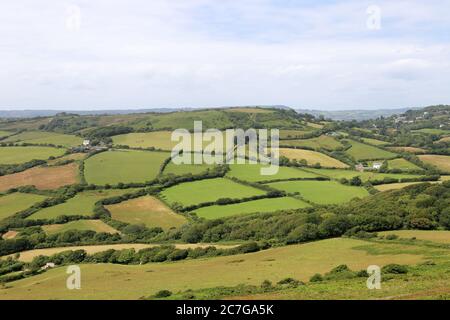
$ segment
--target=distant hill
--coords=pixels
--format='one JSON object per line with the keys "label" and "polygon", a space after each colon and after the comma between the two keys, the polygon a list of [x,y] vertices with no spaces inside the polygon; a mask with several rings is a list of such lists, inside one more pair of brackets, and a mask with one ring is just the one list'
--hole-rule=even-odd
{"label": "distant hill", "polygon": [[389,109],[367,110],[340,110],[332,111],[320,110],[300,109],[296,109],[297,112],[302,113],[308,113],[313,115],[316,117],[323,116],[327,119],[338,120],[342,120],[346,121],[355,120],[359,121],[379,118],[380,116],[387,117],[397,114],[402,114],[409,110],[414,109],[421,109],[419,108],[400,108],[398,109]]}

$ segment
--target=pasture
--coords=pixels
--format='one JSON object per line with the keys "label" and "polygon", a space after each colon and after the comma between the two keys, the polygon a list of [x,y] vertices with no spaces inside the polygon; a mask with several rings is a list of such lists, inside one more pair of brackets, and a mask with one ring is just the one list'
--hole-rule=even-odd
{"label": "pasture", "polygon": [[114,136],[112,138],[114,145],[125,145],[134,148],[148,148],[153,147],[157,149],[166,150],[170,151],[177,143],[171,141],[171,131],[159,131],[157,132],[131,133]]}
{"label": "pasture", "polygon": [[10,137],[2,141],[5,142],[26,143],[33,144],[51,144],[51,145],[67,147],[67,148],[72,147],[78,146],[82,144],[83,140],[82,138],[77,136],[58,133],[51,132],[35,131],[26,131]]}
{"label": "pasture", "polygon": [[[280,130],[279,135],[279,139],[283,140],[284,139],[302,138],[303,137],[307,134],[308,134],[314,131],[312,130],[308,130],[304,129],[306,130]],[[286,142],[288,141],[284,141],[282,142]]]}
{"label": "pasture", "polygon": [[216,205],[200,208],[193,211],[199,217],[207,219],[214,219],[223,218],[236,215],[255,213],[259,212],[261,213],[303,208],[309,206],[308,204],[300,200],[290,197],[284,197],[280,198],[269,198],[228,205]]}
{"label": "pasture", "polygon": [[338,148],[343,146],[339,141],[332,137],[327,135],[323,135],[316,138],[305,139],[291,140],[282,140],[278,143],[283,147],[285,146],[290,147],[306,147],[316,149],[316,150],[322,148],[328,150],[335,150]]}
{"label": "pasture", "polygon": [[61,156],[65,153],[65,149],[59,149],[51,147],[47,147],[29,146],[25,147],[19,146],[14,147],[0,147],[0,165],[17,164],[28,162],[32,160],[46,160],[51,157],[57,157]]}
{"label": "pasture", "polygon": [[100,233],[108,233],[112,234],[114,233],[118,233],[118,231],[100,220],[88,220],[82,219],[84,220],[79,220],[73,221],[63,224],[44,225],[42,228],[47,235],[50,235],[65,232],[71,230],[91,230]]}
{"label": "pasture", "polygon": [[413,147],[407,147],[397,146],[395,147],[387,147],[385,148],[396,152],[406,152],[415,154],[426,153],[426,150],[421,148]]}
{"label": "pasture", "polygon": [[411,132],[417,133],[421,133],[433,135],[446,135],[450,134],[450,131],[448,130],[432,128],[423,128],[425,129],[414,130]]}
{"label": "pasture", "polygon": [[440,171],[445,172],[450,172],[450,156],[440,155],[418,155],[419,159],[423,162],[431,165],[439,169]]}
{"label": "pasture", "polygon": [[394,231],[389,231],[379,232],[378,235],[381,236],[391,235],[393,234],[397,235],[402,239],[410,239],[415,238],[419,240],[429,241],[439,243],[450,244],[450,231],[438,230],[396,230]]}
{"label": "pasture", "polygon": [[158,199],[151,196],[146,196],[129,200],[117,204],[106,206],[107,210],[111,212],[112,219],[132,224],[143,224],[150,228],[155,227],[160,227],[165,230],[179,227],[187,222],[187,219],[183,216],[174,212]]}
{"label": "pasture", "polygon": [[368,144],[370,144],[376,146],[381,146],[389,144],[388,142],[371,138],[361,138],[362,141]]}
{"label": "pasture", "polygon": [[47,197],[39,195],[23,193],[12,193],[4,196],[0,196],[0,220],[2,220],[28,208],[37,203],[45,200]]}
{"label": "pasture", "polygon": [[[194,159],[192,153],[190,158],[192,164],[175,164],[173,160],[171,160],[169,164],[164,168],[164,174],[184,175],[189,173],[193,174],[193,175],[202,173],[209,169],[211,169],[215,166],[212,164],[206,164],[205,159],[207,159],[208,155],[203,155],[203,159],[204,159],[202,164],[194,164]],[[175,158],[173,159],[178,160],[176,156]]]}
{"label": "pasture", "polygon": [[[275,248],[253,253],[203,259],[185,260],[179,262],[157,263],[142,265],[84,264],[80,266],[83,277],[82,290],[67,290],[65,284],[67,276],[65,267],[52,269],[40,275],[9,283],[7,288],[0,290],[0,299],[80,299],[137,299],[144,296],[149,296],[164,289],[174,292],[190,289],[194,290],[222,286],[234,286],[240,284],[260,285],[266,279],[274,283],[288,277],[306,281],[315,273],[324,273],[341,264],[346,264],[353,270],[365,270],[369,264],[382,266],[393,263],[404,264],[416,264],[425,260],[427,251],[412,250],[413,246],[369,242],[355,239],[337,238]],[[370,254],[375,251],[383,254]],[[368,291],[363,283],[364,291]],[[38,254],[50,254],[41,252]]]}
{"label": "pasture", "polygon": [[312,166],[318,163],[323,167],[338,168],[345,168],[349,167],[348,165],[323,153],[308,150],[298,149],[283,148],[279,148],[279,152],[280,156],[284,156],[291,160],[306,160],[307,164]]}
{"label": "pasture", "polygon": [[382,173],[366,171],[362,172],[352,170],[332,169],[321,169],[309,168],[305,170],[315,174],[325,176],[334,179],[338,180],[343,178],[350,179],[356,176],[359,176],[363,182],[377,180],[383,180],[384,178],[405,179],[418,178],[422,176],[418,175],[403,173],[398,174]]}
{"label": "pasture", "polygon": [[0,176],[0,191],[4,191],[21,186],[33,185],[40,190],[47,190],[56,189],[65,186],[75,184],[79,182],[78,167],[77,163],[71,163],[63,166],[41,167],[35,167],[18,173],[2,176]]}
{"label": "pasture", "polygon": [[136,182],[141,182],[141,183],[155,179],[158,174],[162,164],[171,154],[164,152],[156,152],[129,150],[115,150],[100,153],[85,160],[85,177],[88,183],[100,185]]}
{"label": "pasture", "polygon": [[366,160],[391,159],[398,156],[394,153],[366,144],[352,140],[347,140],[351,143],[351,148],[346,151],[346,153],[356,159],[357,161]]}
{"label": "pasture", "polygon": [[297,168],[280,166],[276,175],[262,175],[260,170],[266,166],[259,164],[230,164],[230,170],[227,174],[227,177],[233,177],[242,180],[252,182],[267,181],[283,179],[287,179],[296,178],[301,179],[316,178],[319,176],[317,175]]}
{"label": "pasture", "polygon": [[349,186],[343,185],[335,181],[287,181],[283,182],[276,182],[268,184],[269,186],[279,190],[285,191],[288,193],[299,193],[302,198],[317,204],[335,204],[347,202],[355,198],[363,198],[369,195],[367,191],[361,187]]}
{"label": "pasture", "polygon": [[161,197],[170,204],[179,203],[184,206],[188,206],[202,203],[215,201],[222,198],[228,198],[237,199],[250,197],[265,194],[266,192],[252,187],[237,183],[225,178],[217,178],[213,179],[209,179],[192,182],[182,183],[164,190],[160,193]]}
{"label": "pasture", "polygon": [[65,202],[51,207],[44,208],[31,215],[26,219],[52,219],[64,215],[69,216],[73,215],[92,216],[95,203],[100,200],[111,197],[123,195],[129,193],[133,193],[137,189],[128,189],[118,190],[110,189],[108,190],[98,190],[86,191],[76,194],[74,197],[69,199]]}
{"label": "pasture", "polygon": [[396,158],[398,159],[388,160],[388,168],[391,169],[397,169],[405,171],[414,170],[423,170],[423,169],[413,163],[402,158]]}

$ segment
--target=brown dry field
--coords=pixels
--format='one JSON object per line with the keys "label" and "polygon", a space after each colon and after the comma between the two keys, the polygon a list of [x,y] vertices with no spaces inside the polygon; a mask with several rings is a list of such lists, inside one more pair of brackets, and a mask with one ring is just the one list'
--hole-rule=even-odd
{"label": "brown dry field", "polygon": [[12,239],[16,237],[18,233],[19,232],[11,230],[2,235],[2,238],[5,240]]}
{"label": "brown dry field", "polygon": [[78,165],[75,163],[71,163],[67,165],[54,167],[37,167],[21,172],[0,177],[0,191],[4,191],[21,186],[32,185],[36,186],[37,189],[46,190],[55,189],[64,186],[79,183],[78,170]]}
{"label": "brown dry field", "polygon": [[450,172],[450,156],[440,155],[422,155],[418,157],[420,158],[419,159],[424,162],[432,165],[436,167],[440,170],[446,172]]}

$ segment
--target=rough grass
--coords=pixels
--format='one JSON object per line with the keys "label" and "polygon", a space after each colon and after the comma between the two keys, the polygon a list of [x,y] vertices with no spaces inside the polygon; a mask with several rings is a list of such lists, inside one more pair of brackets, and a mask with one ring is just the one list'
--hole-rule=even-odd
{"label": "rough grass", "polygon": [[[242,283],[257,285],[267,279],[274,283],[288,277],[306,281],[315,273],[324,273],[341,264],[346,264],[353,270],[365,269],[370,265],[386,265],[391,263],[406,264],[413,264],[423,261],[425,253],[410,252],[410,247],[391,244],[375,244],[359,240],[339,238],[313,242],[309,243],[275,248],[253,253],[205,259],[186,260],[178,262],[129,266],[105,264],[81,265],[82,279],[82,290],[67,290],[65,284],[67,276],[65,267],[50,270],[43,274],[10,283],[7,289],[0,290],[1,299],[67,299],[137,299],[143,296],[149,296],[164,288],[175,293],[182,290],[209,288],[220,286],[234,286]],[[396,249],[396,253],[372,254],[359,248],[363,246],[381,248],[387,247]]]}
{"label": "rough grass", "polygon": [[[306,130],[280,130],[279,137],[282,140],[282,139],[301,138],[305,136],[303,135],[313,132],[313,130],[308,130],[304,129]],[[286,141],[282,141],[283,143],[288,142]]]}
{"label": "rough grass", "polygon": [[230,164],[230,170],[227,174],[227,177],[233,177],[242,180],[252,182],[265,181],[269,181],[281,179],[286,179],[297,178],[301,179],[308,178],[317,178],[318,175],[308,172],[302,170],[297,168],[287,167],[278,167],[278,171],[277,174],[271,175],[261,175],[261,168],[267,167],[260,164],[246,164]]}
{"label": "rough grass", "polygon": [[340,168],[346,168],[349,166],[344,163],[340,161],[322,153],[308,150],[298,149],[280,148],[279,150],[280,156],[284,156],[291,160],[302,160],[302,159],[307,161],[308,165],[314,165],[318,163],[323,167]]}
{"label": "rough grass", "polygon": [[261,213],[302,208],[310,206],[306,203],[297,199],[289,197],[279,198],[263,199],[240,203],[236,204],[224,205],[221,206],[217,205],[201,208],[194,211],[199,217],[207,219],[215,219],[237,215],[254,213],[259,212]]}
{"label": "rough grass", "polygon": [[408,186],[420,183],[422,182],[407,182],[405,183],[395,183],[378,185],[374,186],[374,188],[380,191],[387,191],[392,190],[401,189]]}
{"label": "rough grass", "polygon": [[42,228],[46,234],[50,235],[59,233],[64,232],[70,230],[91,230],[99,233],[103,232],[104,233],[108,233],[112,234],[114,233],[118,233],[118,231],[100,220],[78,220],[62,224],[46,225],[42,226]]}
{"label": "rough grass", "polygon": [[388,159],[393,158],[397,156],[396,154],[388,151],[383,150],[374,146],[358,142],[353,140],[349,140],[352,146],[352,147],[345,152],[359,161],[362,160],[367,160]]}
{"label": "rough grass", "polygon": [[151,196],[145,196],[139,198],[133,199],[117,204],[107,206],[107,208],[111,213],[112,218],[115,220],[122,221],[131,224],[140,224],[142,223],[149,227],[160,227],[165,230],[179,227],[187,222],[187,219],[183,216],[174,212],[163,203],[156,198]]}
{"label": "rough grass", "polygon": [[425,149],[413,147],[404,147],[399,146],[395,147],[388,147],[386,148],[395,152],[406,152],[416,154],[425,153],[426,151]]}
{"label": "rough grass", "polygon": [[425,163],[430,164],[434,166],[443,172],[450,172],[450,156],[440,155],[418,155],[419,159]]}
{"label": "rough grass", "polygon": [[47,161],[48,164],[50,165],[54,165],[58,163],[58,162],[72,160],[76,161],[84,159],[87,155],[86,153],[72,153],[74,154],[69,154],[65,156],[55,159]]}
{"label": "rough grass", "polygon": [[164,152],[153,152],[129,150],[106,151],[91,157],[85,161],[85,177],[88,183],[100,185],[136,182],[144,182],[154,180],[159,173],[162,164],[171,154]]}
{"label": "rough grass", "polygon": [[[19,259],[20,261],[29,262],[35,257],[41,255],[48,256],[65,251],[70,250],[85,250],[88,254],[92,254],[112,249],[116,250],[129,249],[133,248],[137,251],[145,248],[149,248],[157,246],[160,246],[160,244],[138,244],[135,243],[131,244],[122,244],[100,245],[79,246],[59,247],[55,248],[35,249],[21,252]],[[217,248],[232,248],[237,246],[235,245],[205,244],[199,243],[197,244],[172,244],[177,248],[181,249],[196,248],[201,247],[201,248],[213,246]]]}
{"label": "rough grass", "polygon": [[164,190],[161,193],[162,198],[170,204],[176,203],[180,203],[184,206],[194,205],[205,202],[215,201],[221,198],[243,198],[265,194],[265,192],[261,190],[248,186],[240,184],[224,178],[217,178],[179,184]]}
{"label": "rough grass", "polygon": [[315,149],[319,149],[322,148],[328,150],[335,150],[338,148],[343,146],[339,141],[332,137],[327,135],[323,135],[316,138],[307,139],[293,140],[282,140],[279,142],[280,146],[303,147],[307,147]]}
{"label": "rough grass", "polygon": [[75,163],[71,163],[63,166],[47,167],[35,167],[22,172],[17,173],[4,176],[0,176],[0,191],[4,191],[21,186],[34,185],[37,189],[44,190],[56,189],[60,187],[75,184],[79,182],[78,169],[78,165]]}
{"label": "rough grass", "polygon": [[388,160],[388,168],[391,169],[398,169],[406,171],[411,170],[423,170],[420,167],[410,162],[405,159],[401,158],[396,158],[398,159]]}
{"label": "rough grass", "polygon": [[46,199],[47,197],[39,195],[22,193],[13,193],[0,197],[0,221],[18,212],[25,210],[33,205]]}
{"label": "rough grass", "polygon": [[379,232],[378,235],[384,236],[394,234],[399,236],[399,238],[406,239],[417,238],[415,239],[441,243],[450,244],[450,231],[436,230],[429,231],[427,230],[398,230],[394,231]]}
{"label": "rough grass", "polygon": [[77,136],[57,133],[52,132],[32,131],[26,131],[19,134],[15,135],[3,140],[3,142],[15,142],[37,144],[51,144],[59,146],[69,147],[73,147],[81,145],[83,140],[82,138]]}
{"label": "rough grass", "polygon": [[49,147],[41,147],[35,146],[21,147],[0,147],[0,164],[19,164],[31,161],[32,160],[45,160],[52,156],[57,157],[61,156],[65,153],[65,149],[60,149]]}
{"label": "rough grass", "polygon": [[110,189],[112,190],[99,190],[87,191],[79,193],[74,197],[69,199],[65,202],[54,206],[45,208],[40,210],[26,219],[51,219],[63,215],[69,216],[74,215],[90,216],[93,214],[94,204],[101,199],[122,195],[136,191],[136,189],[130,189],[116,190]]}
{"label": "rough grass", "polygon": [[343,185],[335,181],[287,181],[283,182],[278,182],[267,184],[271,187],[291,193],[298,192],[305,199],[318,204],[334,204],[347,202],[354,198],[362,198],[369,195],[367,191],[362,187],[348,186]]}
{"label": "rough grass", "polygon": [[380,140],[369,138],[361,138],[364,142],[369,144],[377,146],[381,146],[389,144],[388,142]]}

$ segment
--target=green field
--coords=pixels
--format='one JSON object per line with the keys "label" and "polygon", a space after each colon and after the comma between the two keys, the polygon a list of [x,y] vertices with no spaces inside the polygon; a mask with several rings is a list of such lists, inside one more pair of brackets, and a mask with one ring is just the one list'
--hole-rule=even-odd
{"label": "green field", "polygon": [[315,138],[299,140],[281,140],[279,143],[280,146],[299,147],[307,147],[315,149],[319,149],[322,148],[328,150],[335,150],[338,148],[343,146],[339,141],[334,138],[330,136],[322,135],[322,136]]}
{"label": "green field", "polygon": [[312,128],[309,130],[280,130],[279,134],[279,138],[282,140],[285,139],[302,138],[305,134],[309,134],[314,131]]}
{"label": "green field", "polygon": [[332,169],[322,169],[308,168],[307,171],[318,175],[322,175],[330,178],[338,180],[343,178],[350,179],[356,176],[360,177],[362,181],[378,180],[382,180],[385,178],[389,178],[402,179],[409,178],[407,179],[413,178],[417,178],[421,177],[420,175],[406,174],[405,173],[397,174],[381,173],[365,171],[364,172],[360,172],[352,170]]}
{"label": "green field", "polygon": [[51,132],[33,131],[26,131],[19,134],[15,135],[3,140],[3,142],[15,142],[35,144],[50,144],[60,146],[69,147],[73,147],[81,145],[83,140],[81,137]]}
{"label": "green field", "polygon": [[27,218],[35,220],[40,219],[52,219],[64,215],[69,216],[73,215],[90,216],[93,214],[94,204],[98,201],[102,199],[121,195],[134,192],[137,189],[129,189],[117,190],[111,189],[109,190],[100,190],[86,191],[79,193],[65,202],[54,206],[45,208],[40,210]]}
{"label": "green field", "polygon": [[85,162],[85,177],[88,183],[96,184],[100,185],[136,182],[144,182],[154,180],[159,173],[161,166],[165,159],[169,158],[171,154],[164,152],[156,152],[127,150],[116,150],[101,153],[89,158]]}
{"label": "green field", "polygon": [[398,169],[406,171],[411,170],[423,170],[420,167],[402,158],[397,158],[399,159],[388,160],[388,168],[391,169]]}
{"label": "green field", "polygon": [[441,135],[450,134],[450,131],[448,130],[439,129],[433,128],[426,128],[422,129],[416,130],[411,131],[417,133],[422,133],[436,135]]}
{"label": "green field", "polygon": [[352,140],[347,140],[351,143],[352,147],[346,151],[347,154],[353,157],[358,161],[365,160],[369,160],[388,159],[393,158],[397,156],[396,154],[388,151],[383,150],[374,146],[362,143]]}
{"label": "green field", "polygon": [[13,132],[5,131],[0,130],[0,138],[6,137],[12,134],[13,134]]}
{"label": "green field", "polygon": [[184,206],[188,206],[206,202],[215,201],[222,198],[243,198],[265,194],[265,192],[261,190],[248,186],[240,184],[224,178],[218,178],[214,179],[209,179],[179,184],[164,190],[161,193],[162,198],[170,204],[179,203]]}
{"label": "green field", "polygon": [[158,149],[167,150],[171,150],[176,143],[171,141],[171,131],[161,131],[157,132],[135,133],[130,133],[116,136],[112,137],[114,145],[125,145],[134,148],[146,148],[153,147]]}
{"label": "green field", "polygon": [[118,204],[110,205],[106,207],[111,214],[112,219],[132,224],[143,224],[149,227],[160,227],[165,230],[178,227],[188,222],[187,219],[183,216],[174,212],[163,203],[156,198],[151,196],[145,196],[138,198],[129,200]]}
{"label": "green field", "polygon": [[389,144],[388,142],[371,138],[361,138],[365,143],[377,146],[381,146]]}
{"label": "green field", "polygon": [[108,225],[100,220],[78,220],[70,222],[64,224],[44,225],[42,228],[46,234],[50,235],[65,232],[71,230],[91,230],[100,233],[100,232],[109,233],[118,233],[118,231]]}
{"label": "green field", "polygon": [[[210,165],[205,162],[201,164],[193,164],[194,163],[194,159],[192,153],[191,156],[191,164],[176,164],[172,161],[166,166],[163,173],[166,174],[183,175],[191,173],[193,175],[202,173],[209,169],[213,169],[214,165]],[[206,159],[207,155],[203,155],[203,159]]]}
{"label": "green field", "polygon": [[32,160],[47,160],[50,156],[56,157],[61,156],[65,153],[65,149],[60,149],[49,147],[45,147],[29,146],[27,147],[0,147],[0,164],[19,164],[31,161]]}
{"label": "green field", "polygon": [[279,148],[279,152],[280,156],[283,156],[291,160],[305,160],[309,166],[319,164],[323,167],[336,168],[346,168],[350,166],[323,153],[318,152],[309,150],[298,149],[284,148]]}
{"label": "green field", "polygon": [[[67,290],[65,285],[67,278],[66,267],[55,268],[37,276],[9,283],[7,287],[0,291],[0,299],[137,299],[144,296],[149,296],[163,289],[175,292],[191,289],[195,290],[223,286],[235,286],[239,284],[259,285],[266,279],[273,283],[289,277],[307,282],[314,273],[324,273],[341,264],[346,264],[353,270],[364,270],[370,265],[383,266],[390,263],[407,264],[416,264],[422,262],[433,251],[427,248],[388,243],[373,243],[361,240],[338,238],[275,248],[253,253],[204,259],[186,260],[178,262],[154,263],[143,265],[81,264],[82,290]],[[359,278],[360,286],[358,293],[362,296],[388,296],[392,292],[379,290],[368,290],[365,284],[366,278]],[[406,293],[415,282],[411,281],[400,286],[396,283],[395,289]],[[344,294],[348,281],[341,281],[339,293]],[[315,294],[320,297],[319,289]]]}
{"label": "green field", "polygon": [[23,193],[14,193],[3,196],[0,196],[0,221],[18,212],[25,210],[33,205],[46,199],[47,197],[39,195]]}
{"label": "green field", "polygon": [[301,196],[305,199],[318,204],[334,204],[347,202],[356,197],[361,198],[368,196],[368,192],[362,187],[349,186],[343,185],[335,181],[286,181],[284,182],[278,182],[267,184],[271,187],[291,193],[299,192]]}
{"label": "green field", "polygon": [[280,179],[301,178],[314,178],[318,177],[317,175],[309,172],[304,171],[300,169],[289,167],[280,166],[277,174],[273,175],[262,175],[260,171],[264,166],[260,164],[230,164],[230,170],[227,174],[227,177],[234,177],[238,179],[251,182],[266,181],[276,180]]}
{"label": "green field", "polygon": [[215,219],[232,216],[234,215],[245,214],[260,212],[272,212],[282,210],[287,210],[308,207],[308,204],[300,200],[289,197],[285,197],[281,198],[275,198],[263,199],[240,203],[227,205],[215,205],[198,209],[193,211],[199,217],[207,219]]}
{"label": "green field", "polygon": [[435,167],[441,171],[441,172],[448,173],[450,172],[450,156],[442,155],[418,155],[419,159],[423,162],[431,165]]}
{"label": "green field", "polygon": [[394,230],[396,231],[391,231],[379,232],[378,235],[383,236],[394,234],[398,236],[399,238],[404,239],[408,239],[415,238],[419,240],[429,241],[439,243],[450,244],[450,231],[445,230]]}

